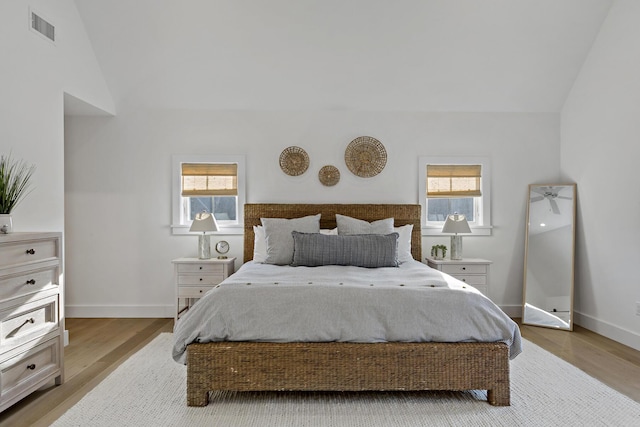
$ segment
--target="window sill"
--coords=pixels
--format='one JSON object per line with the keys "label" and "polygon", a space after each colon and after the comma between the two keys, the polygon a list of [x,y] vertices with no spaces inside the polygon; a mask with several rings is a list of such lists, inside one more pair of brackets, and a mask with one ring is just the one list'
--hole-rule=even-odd
{"label": "window sill", "polygon": [[[439,236],[443,237],[452,235],[447,233],[442,233],[442,226],[422,226],[422,236]],[[463,236],[469,236],[473,235],[478,236],[490,236],[492,233],[492,226],[470,226],[471,230],[471,234],[463,234]]]}
{"label": "window sill", "polygon": [[[237,225],[232,226],[220,226],[220,230],[216,232],[208,233],[206,234],[210,235],[222,236],[229,235],[243,235],[244,233],[243,227]],[[171,235],[198,235],[199,233],[189,231],[190,226],[186,225],[171,225]]]}

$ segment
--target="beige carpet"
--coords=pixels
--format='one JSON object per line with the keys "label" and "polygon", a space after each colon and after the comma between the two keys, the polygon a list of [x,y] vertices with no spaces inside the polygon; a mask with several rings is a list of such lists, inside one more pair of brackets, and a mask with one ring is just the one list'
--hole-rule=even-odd
{"label": "beige carpet", "polygon": [[425,426],[640,426],[640,404],[613,390],[574,367],[528,341],[524,341],[524,352],[512,362],[512,407],[493,407],[486,403],[486,394],[480,391],[462,392],[281,393],[216,393],[206,408],[190,408],[186,406],[185,388],[186,368],[174,362],[170,356],[172,336],[166,333],[159,336],[119,367],[56,422],[53,426],[261,426],[295,427],[338,426],[362,427]]}

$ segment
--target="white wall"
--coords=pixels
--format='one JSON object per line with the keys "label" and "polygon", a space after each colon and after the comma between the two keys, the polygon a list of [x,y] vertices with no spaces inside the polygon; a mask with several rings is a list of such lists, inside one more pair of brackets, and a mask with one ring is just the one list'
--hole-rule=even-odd
{"label": "white wall", "polygon": [[[559,168],[559,114],[354,112],[338,111],[204,111],[133,108],[124,104],[118,106],[118,115],[112,118],[68,117],[66,130],[67,162],[67,306],[69,316],[171,316],[174,295],[171,260],[176,257],[197,255],[197,239],[192,236],[174,236],[170,234],[171,208],[171,155],[176,154],[245,154],[247,163],[247,202],[375,202],[418,203],[417,157],[427,155],[480,155],[491,157],[493,174],[492,191],[494,235],[486,237],[465,236],[465,255],[493,259],[491,297],[499,304],[511,309],[518,308],[521,302],[525,209],[529,183],[556,181]],[[369,134],[379,139],[387,148],[388,162],[382,173],[371,179],[357,178],[344,165],[344,150],[352,138]],[[310,154],[310,169],[300,177],[289,177],[278,168],[279,153],[289,145],[300,145]],[[334,187],[324,187],[318,181],[317,172],[324,164],[333,164],[341,170],[341,181]],[[231,244],[231,255],[242,258],[242,240],[240,236],[224,236]],[[449,244],[449,238],[424,238],[425,248],[437,243]]]}
{"label": "white wall", "polygon": [[629,0],[616,0],[562,111],[562,126],[561,166],[563,176],[578,183],[578,216],[576,294],[577,323],[640,350],[640,317],[636,316],[636,302],[640,300],[640,289],[636,270],[640,256],[640,233],[637,161],[640,157],[640,50],[637,45],[640,38],[640,2]]}
{"label": "white wall", "polygon": [[[0,51],[2,55],[0,71],[0,153],[36,165],[32,193],[13,211],[14,231],[64,231],[64,168],[63,93],[67,92],[92,103],[107,111],[113,111],[113,104],[73,0],[42,0],[26,2],[21,0],[3,0],[0,4]],[[56,44],[29,30],[29,6],[56,27]]]}

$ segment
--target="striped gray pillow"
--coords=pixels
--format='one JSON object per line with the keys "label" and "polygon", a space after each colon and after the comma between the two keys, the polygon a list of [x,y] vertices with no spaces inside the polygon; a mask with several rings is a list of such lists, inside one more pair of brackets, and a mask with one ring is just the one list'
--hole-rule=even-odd
{"label": "striped gray pillow", "polygon": [[355,235],[326,235],[318,233],[304,233],[293,231],[292,234],[294,245],[292,266],[307,266],[340,265],[372,268],[383,267],[398,267],[397,255],[398,233],[394,232],[386,235],[371,234]]}

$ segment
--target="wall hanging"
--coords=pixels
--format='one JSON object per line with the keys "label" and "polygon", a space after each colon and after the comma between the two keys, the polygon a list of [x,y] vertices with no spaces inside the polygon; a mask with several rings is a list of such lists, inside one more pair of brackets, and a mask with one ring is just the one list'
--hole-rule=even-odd
{"label": "wall hanging", "polygon": [[305,150],[296,146],[291,146],[284,149],[280,155],[279,162],[282,171],[288,175],[293,176],[298,176],[304,173],[307,169],[309,165],[309,157]]}
{"label": "wall hanging", "polygon": [[380,173],[385,167],[387,159],[387,153],[382,143],[373,137],[367,136],[361,136],[350,142],[345,151],[345,161],[348,168],[352,173],[360,177],[372,177]]}
{"label": "wall hanging", "polygon": [[334,186],[339,182],[340,178],[340,172],[336,166],[330,165],[324,165],[320,170],[318,174],[319,179],[321,183],[325,186]]}

